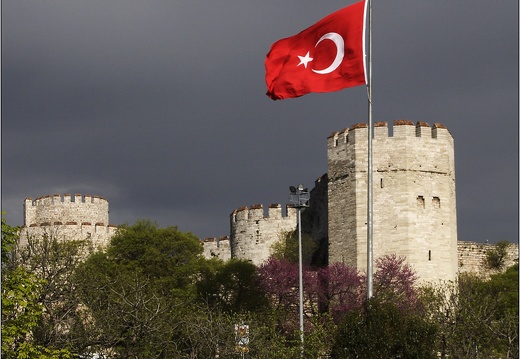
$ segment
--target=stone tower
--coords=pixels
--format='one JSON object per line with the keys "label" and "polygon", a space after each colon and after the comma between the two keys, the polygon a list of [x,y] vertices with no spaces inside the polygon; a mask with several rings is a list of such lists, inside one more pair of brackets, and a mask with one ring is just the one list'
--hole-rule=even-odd
{"label": "stone tower", "polygon": [[34,200],[26,197],[24,205],[24,225],[20,233],[21,245],[25,244],[28,238],[33,237],[37,238],[46,235],[52,236],[60,240],[68,240],[91,239],[94,245],[103,247],[107,245],[110,239],[115,233],[117,227],[109,224],[109,205],[106,199],[96,196],[76,194],[72,196],[66,193],[63,197],[59,194],[40,197]]}
{"label": "stone tower", "polygon": [[[454,144],[452,136],[444,126],[437,123],[432,128],[427,124],[419,121],[416,126],[408,120],[394,121],[393,136],[389,136],[388,125],[384,122],[374,123],[373,152],[373,259],[386,254],[404,255],[423,281],[442,280],[455,280],[457,273],[457,234],[454,153]],[[366,124],[357,124],[338,133],[333,133],[328,139],[328,217],[329,263],[342,262],[366,271],[367,215],[367,154],[368,128]]]}
{"label": "stone tower", "polygon": [[272,245],[278,241],[284,233],[296,230],[296,209],[286,205],[286,217],[282,213],[282,206],[279,204],[273,204],[269,205],[267,217],[264,213],[263,205],[258,204],[248,207],[242,207],[233,211],[230,216],[230,240],[231,258],[244,259],[251,261],[253,264],[258,265],[267,260],[272,253]]}

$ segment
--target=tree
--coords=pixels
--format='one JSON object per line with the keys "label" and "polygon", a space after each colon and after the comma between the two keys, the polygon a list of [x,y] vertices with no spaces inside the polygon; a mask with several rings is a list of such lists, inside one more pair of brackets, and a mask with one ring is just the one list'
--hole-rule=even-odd
{"label": "tree", "polygon": [[197,286],[200,298],[213,308],[229,313],[238,313],[260,311],[266,308],[267,304],[267,299],[261,288],[256,266],[247,261],[243,260],[232,259],[226,262],[215,259],[207,260],[207,267],[201,270],[201,278],[197,281]]}
{"label": "tree", "polygon": [[[458,339],[459,346],[453,346],[451,350],[455,351],[461,347],[469,347],[483,355],[491,358],[495,357],[518,358],[518,265],[514,265],[504,273],[493,275],[489,281],[470,275],[460,277],[459,281],[457,302],[453,310],[456,316],[454,320],[457,330],[455,335]],[[465,351],[468,353],[470,349]]]}
{"label": "tree", "polygon": [[66,345],[62,346],[55,342],[42,342],[38,336],[45,324],[49,314],[47,310],[48,302],[44,301],[49,284],[48,280],[30,266],[26,266],[17,256],[16,247],[18,239],[19,228],[9,226],[2,217],[2,341],[2,356],[8,358],[27,358],[31,357],[48,358],[71,358],[72,354]]}
{"label": "tree", "polygon": [[77,287],[72,279],[75,269],[93,249],[91,241],[87,240],[58,240],[55,232],[45,232],[41,237],[29,237],[25,246],[19,248],[16,257],[19,264],[35,275],[41,281],[42,285],[37,299],[43,306],[42,316],[33,330],[33,337],[35,342],[45,347],[60,349],[75,348],[76,342],[73,332],[77,328],[82,326],[82,319],[79,315],[80,301],[76,294]]}
{"label": "tree", "polygon": [[[434,347],[437,327],[424,313],[416,282],[418,278],[412,267],[406,263],[406,258],[393,255],[388,255],[378,258],[375,263],[374,286],[374,295],[370,300],[366,300],[365,278],[346,268],[342,270],[349,275],[343,275],[352,285],[346,288],[352,301],[340,315],[336,314],[339,329],[336,335],[332,351],[333,357],[342,358],[436,358],[436,352]],[[330,281],[328,286],[335,285],[334,281]]]}
{"label": "tree", "polygon": [[484,261],[485,266],[489,269],[499,270],[503,269],[505,262],[506,257],[507,259],[507,250],[510,244],[508,241],[501,241],[495,244],[494,248],[487,250],[486,255]]}
{"label": "tree", "polygon": [[156,223],[142,219],[131,226],[121,227],[111,241],[106,251],[93,254],[76,271],[75,281],[78,286],[78,294],[86,309],[84,318],[89,326],[89,335],[83,346],[93,352],[107,353],[111,352],[123,357],[144,357],[148,358],[175,357],[185,349],[183,339],[183,324],[190,315],[195,314],[190,304],[197,300],[196,283],[201,276],[204,260],[201,256],[202,248],[200,241],[190,233],[182,233],[175,227],[159,228]]}
{"label": "tree", "polygon": [[363,297],[365,293],[363,289],[364,278],[356,268],[348,266],[342,263],[334,263],[327,267],[319,269],[317,273],[319,284],[318,294],[321,311],[330,313],[335,322],[340,322],[347,313],[352,310],[360,307],[363,301]]}
{"label": "tree", "polygon": [[110,262],[105,253],[99,253],[92,256],[78,268],[76,279],[78,283],[78,294],[85,306],[84,317],[86,327],[83,348],[83,352],[109,353],[114,352],[123,357],[144,357],[153,358],[162,355],[174,355],[171,346],[161,344],[173,335],[175,327],[171,323],[177,316],[176,308],[182,307],[183,303],[179,298],[170,298],[167,294],[160,290],[156,283],[141,270],[121,267]]}
{"label": "tree", "polygon": [[[366,296],[366,277],[355,268],[341,263],[334,263],[318,270],[319,285],[318,292],[322,310],[328,311],[336,322],[341,322],[344,316],[351,310],[358,310],[363,306]],[[393,303],[401,308],[414,309],[419,305],[417,294],[417,274],[410,265],[406,263],[406,258],[393,255],[386,255],[377,259],[375,263],[374,284],[374,296],[377,296],[379,301],[385,301]]]}
{"label": "tree", "polygon": [[379,300],[391,302],[404,309],[415,309],[419,304],[417,286],[418,277],[415,271],[406,261],[406,257],[392,254],[380,257],[375,261],[374,286],[374,296],[378,296]]}
{"label": "tree", "polygon": [[[297,263],[290,262],[286,260],[282,260],[271,257],[268,261],[261,265],[258,270],[261,287],[266,294],[273,310],[277,313],[279,320],[279,326],[287,333],[293,333],[298,327],[299,283],[299,267]],[[317,272],[304,268],[302,272],[303,288],[304,313],[308,318],[318,314],[318,285]]]}
{"label": "tree", "polygon": [[381,359],[392,358],[415,359],[432,359],[437,357],[434,345],[436,328],[422,313],[403,310],[395,303],[375,297],[372,300],[365,302],[362,308],[353,310],[348,313],[344,322],[340,326],[331,352],[332,358],[366,358]]}
{"label": "tree", "polygon": [[[284,260],[295,263],[299,263],[299,242],[297,230],[294,231],[282,232],[278,241],[273,244],[272,249],[272,257],[280,260]],[[318,243],[309,235],[305,233],[302,233],[302,262],[306,265],[310,265],[313,256],[318,247]]]}
{"label": "tree", "polygon": [[492,275],[489,281],[472,274],[460,274],[457,283],[449,283],[442,287],[430,287],[424,288],[422,297],[425,304],[425,313],[435,321],[438,331],[436,347],[442,358],[450,357],[461,358],[472,358],[476,356],[490,358],[518,358],[518,264],[503,273]]}
{"label": "tree", "polygon": [[145,272],[147,276],[151,279],[166,292],[173,290],[182,290],[187,289],[192,285],[199,268],[203,249],[199,239],[191,233],[185,233],[178,231],[177,227],[171,227],[159,228],[157,224],[148,220],[141,220],[130,226],[121,226],[107,248],[107,258],[112,262],[123,268]]}
{"label": "tree", "polygon": [[2,224],[1,249],[1,253],[2,269],[13,263],[12,257],[13,251],[17,242],[19,230],[19,227],[13,227],[7,224],[2,211],[1,226]]}

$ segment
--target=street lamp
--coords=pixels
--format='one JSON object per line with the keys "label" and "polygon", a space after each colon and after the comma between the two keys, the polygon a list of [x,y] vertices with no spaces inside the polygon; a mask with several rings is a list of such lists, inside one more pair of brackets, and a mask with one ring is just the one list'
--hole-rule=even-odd
{"label": "street lamp", "polygon": [[290,190],[289,201],[297,210],[298,241],[299,255],[299,311],[300,331],[302,358],[303,356],[304,333],[303,320],[303,290],[302,267],[302,250],[301,227],[301,208],[308,207],[309,203],[310,195],[307,188],[303,189],[303,185],[299,184],[297,188],[290,186]]}

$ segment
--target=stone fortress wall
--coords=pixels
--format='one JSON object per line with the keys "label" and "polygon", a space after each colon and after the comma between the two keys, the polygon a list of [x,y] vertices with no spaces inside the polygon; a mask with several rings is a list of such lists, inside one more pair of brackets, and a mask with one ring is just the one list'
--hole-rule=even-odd
{"label": "stone fortress wall", "polygon": [[[458,241],[458,259],[459,273],[473,273],[481,276],[486,277],[495,272],[489,269],[484,265],[487,252],[495,248],[495,244],[485,243],[478,243],[466,241]],[[506,249],[507,253],[504,262],[503,269],[506,269],[511,266],[518,263],[519,255],[519,248],[518,244],[510,243]]]}
{"label": "stone fortress wall", "polygon": [[[108,221],[108,201],[100,197],[76,194],[73,197],[67,194],[65,196],[57,195],[40,197],[34,200],[27,198],[25,202],[25,219],[21,234],[22,243],[32,236],[53,235],[62,240],[91,238],[97,245],[106,246],[117,229],[115,225],[105,225]],[[230,217],[233,237],[237,242],[237,255],[233,257],[250,260],[256,264],[260,264],[268,258],[271,253],[272,244],[279,240],[281,233],[297,229],[295,209],[288,206],[288,215],[284,216],[281,210],[282,205],[271,205],[267,216],[263,215],[263,206],[256,205],[249,207],[243,207],[233,211]],[[494,244],[458,241],[458,267],[460,273],[469,272],[487,276],[489,273],[484,266],[486,251],[494,249]],[[323,235],[324,227],[320,227],[319,223],[328,223],[323,218],[323,211],[319,211],[326,205],[324,193],[326,189],[326,174],[316,181],[316,187],[310,192],[319,200],[314,202],[315,210],[311,201],[311,207],[302,211],[302,218],[311,211],[319,213],[322,219],[317,221],[306,221],[313,232]],[[216,257],[223,260],[232,259],[230,237],[224,236],[219,238],[207,238],[202,241],[204,257],[209,258]],[[511,244],[508,248],[508,254],[505,261],[506,268],[518,262],[518,244]],[[254,226],[258,227],[258,234],[253,230]],[[254,241],[252,246],[248,244],[250,240]],[[311,218],[317,218],[314,212]],[[254,237],[259,237],[258,243]]]}
{"label": "stone fortress wall", "polygon": [[[374,259],[386,254],[404,255],[422,280],[454,280],[459,272],[485,273],[483,263],[487,252],[494,245],[458,241],[455,192],[454,140],[448,130],[437,122],[431,128],[426,122],[394,121],[391,136],[386,122],[375,122],[373,138],[373,207],[374,222],[373,249]],[[320,245],[320,264],[343,262],[363,270],[366,266],[367,185],[366,181],[368,128],[366,124],[358,124],[333,134],[327,140],[328,172],[317,179],[311,192],[310,207],[302,210],[302,231],[311,235]],[[20,235],[22,243],[32,236],[52,235],[59,239],[91,239],[95,245],[106,246],[118,227],[109,224],[108,200],[97,196],[83,195],[58,194],[34,199],[26,198],[24,224]],[[216,257],[225,260],[232,258],[249,260],[256,265],[263,263],[272,253],[272,246],[286,233],[297,229],[296,209],[287,204],[283,213],[281,204],[270,204],[266,210],[261,204],[235,209],[230,216],[230,237],[202,239],[203,255],[207,258]],[[518,262],[518,244],[511,244],[505,266]]]}
{"label": "stone fortress wall", "polygon": [[212,237],[203,239],[202,243],[203,247],[203,256],[208,259],[215,257],[222,260],[226,261],[231,259],[231,253],[229,236],[223,236],[218,238]]}
{"label": "stone fortress wall", "polygon": [[35,199],[26,198],[24,204],[24,225],[21,230],[20,237],[22,246],[27,243],[27,239],[33,237],[37,238],[47,235],[60,240],[75,239],[90,239],[94,245],[104,247],[108,244],[110,239],[115,233],[117,226],[109,224],[109,204],[107,200],[98,196],[76,194],[74,195],[66,194],[64,195],[57,194],[40,197]]}

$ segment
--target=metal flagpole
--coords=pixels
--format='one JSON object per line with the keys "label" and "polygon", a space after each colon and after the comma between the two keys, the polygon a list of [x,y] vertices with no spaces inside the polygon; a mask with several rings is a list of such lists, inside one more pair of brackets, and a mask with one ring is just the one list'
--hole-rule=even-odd
{"label": "metal flagpole", "polygon": [[368,25],[369,29],[368,40],[369,45],[368,54],[368,147],[367,192],[367,299],[371,298],[373,294],[373,211],[373,206],[372,189],[373,180],[372,145],[372,133],[373,129],[372,118],[372,0],[367,0],[368,4]]}

